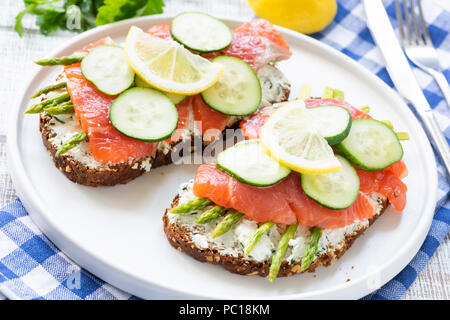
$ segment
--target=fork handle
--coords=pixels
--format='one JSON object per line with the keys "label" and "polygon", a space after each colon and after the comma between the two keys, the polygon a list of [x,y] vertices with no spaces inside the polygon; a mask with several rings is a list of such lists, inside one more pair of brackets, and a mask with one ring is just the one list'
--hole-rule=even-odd
{"label": "fork handle", "polygon": [[434,78],[438,84],[447,102],[447,104],[450,108],[450,88],[448,83],[445,77],[442,72],[440,72],[430,69],[432,70],[428,70],[429,72]]}
{"label": "fork handle", "polygon": [[429,111],[419,112],[424,124],[432,143],[439,155],[441,160],[447,171],[447,179],[450,179],[450,148],[448,143],[442,132],[439,127],[432,110],[427,110]]}

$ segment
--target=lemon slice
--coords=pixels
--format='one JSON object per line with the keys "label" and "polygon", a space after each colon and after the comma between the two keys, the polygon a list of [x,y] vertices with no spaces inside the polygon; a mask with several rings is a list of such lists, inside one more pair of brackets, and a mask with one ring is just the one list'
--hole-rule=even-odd
{"label": "lemon slice", "polygon": [[261,131],[261,142],[266,152],[283,165],[298,172],[308,174],[320,174],[338,171],[342,168],[339,161],[335,156],[332,149],[326,140],[321,135],[314,124],[313,118],[303,101],[297,100],[286,104],[272,114],[263,127]]}
{"label": "lemon slice", "polygon": [[217,63],[213,63],[206,59],[189,51],[177,42],[154,37],[133,26],[130,29],[126,39],[125,48],[125,52],[128,62],[133,70],[146,82],[150,85],[166,92],[178,94],[191,95],[201,92],[214,85],[218,80],[224,69],[222,65]]}

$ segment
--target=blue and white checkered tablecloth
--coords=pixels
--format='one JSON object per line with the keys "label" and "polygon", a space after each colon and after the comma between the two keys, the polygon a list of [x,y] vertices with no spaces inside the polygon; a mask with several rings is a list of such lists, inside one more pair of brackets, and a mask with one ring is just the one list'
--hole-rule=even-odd
{"label": "blue and white checkered tablecloth", "polygon": [[[34,224],[23,207],[18,198],[0,210],[0,293],[11,299],[132,299],[136,298],[104,282],[78,266],[66,256],[47,239]],[[323,31],[314,35],[315,38],[341,51],[360,63],[378,76],[389,85],[393,86],[378,50],[375,45],[365,22],[365,17],[360,0],[341,0],[339,4],[338,13],[333,23]],[[375,292],[369,295],[364,299],[400,299],[416,278],[450,230],[450,216],[449,185],[444,176],[444,169],[437,160],[439,179],[437,209],[431,228],[421,249],[407,267],[393,279]],[[447,79],[450,80],[450,13],[425,1],[423,3],[426,18],[434,45],[438,50],[442,62],[446,63],[444,73]],[[450,142],[450,110],[436,84],[431,77],[414,67],[415,73],[446,137]],[[394,0],[386,0],[384,3],[392,22],[396,27]]]}

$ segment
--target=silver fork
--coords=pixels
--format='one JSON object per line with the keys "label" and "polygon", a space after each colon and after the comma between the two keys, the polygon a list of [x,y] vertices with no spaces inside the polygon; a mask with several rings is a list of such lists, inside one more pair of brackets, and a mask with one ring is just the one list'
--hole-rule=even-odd
{"label": "silver fork", "polygon": [[[420,68],[433,76],[441,89],[447,102],[447,105],[450,106],[450,87],[442,73],[442,69],[438,59],[437,53],[433,45],[425,22],[421,4],[421,0],[417,0],[417,4],[419,14],[417,16],[414,4],[414,0],[409,0],[410,4],[411,18],[408,9],[407,0],[403,0],[403,9],[405,19],[402,18],[402,9],[400,5],[399,0],[395,0],[396,8],[396,14],[401,38],[405,53],[412,62]],[[418,19],[420,23],[423,34],[420,33]],[[405,21],[406,29],[406,34],[403,25],[403,19]],[[414,29],[415,36],[414,37],[413,30]]]}

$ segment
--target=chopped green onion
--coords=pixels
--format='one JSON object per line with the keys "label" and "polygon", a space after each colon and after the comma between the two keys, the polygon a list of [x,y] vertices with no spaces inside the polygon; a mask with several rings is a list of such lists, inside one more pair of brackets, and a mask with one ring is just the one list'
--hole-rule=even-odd
{"label": "chopped green onion", "polygon": [[327,86],[326,86],[324,90],[324,92],[322,96],[323,99],[332,98],[333,98],[333,89],[331,87]]}
{"label": "chopped green onion", "polygon": [[392,129],[394,128],[392,123],[388,120],[384,120],[380,121],[382,122]]}
{"label": "chopped green onion", "polygon": [[303,84],[300,89],[299,95],[297,99],[301,100],[306,99],[310,97],[311,97],[311,84]]}
{"label": "chopped green onion", "polygon": [[337,98],[341,100],[344,100],[344,95],[343,91],[341,91],[337,89],[333,89],[333,98]]}
{"label": "chopped green onion", "polygon": [[364,106],[360,108],[360,110],[366,113],[369,113],[370,111],[370,107],[368,106]]}
{"label": "chopped green onion", "polygon": [[399,140],[410,140],[410,138],[408,132],[396,132],[396,134]]}

